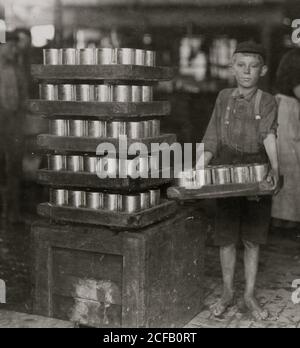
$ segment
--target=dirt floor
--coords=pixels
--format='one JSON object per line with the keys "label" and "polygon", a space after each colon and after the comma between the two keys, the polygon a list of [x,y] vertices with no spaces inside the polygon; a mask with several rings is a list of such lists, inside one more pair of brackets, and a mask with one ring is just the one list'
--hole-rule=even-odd
{"label": "dirt floor", "polygon": [[[257,294],[260,301],[271,313],[270,319],[265,322],[255,322],[238,302],[220,319],[213,318],[208,307],[217,300],[221,292],[221,275],[219,262],[218,249],[212,246],[211,242],[208,237],[206,252],[206,272],[204,309],[186,326],[190,328],[213,327],[300,327],[300,304],[294,304],[291,297],[294,290],[291,285],[295,279],[300,279],[300,233],[293,230],[273,230],[270,234],[269,244],[262,249],[258,279],[258,289]],[[32,264],[30,247],[30,230],[31,216],[26,223],[13,226],[5,224],[2,220],[0,227],[0,278],[6,282],[7,290],[7,304],[0,305],[0,309],[31,313],[32,309],[32,285],[31,276]],[[243,286],[243,272],[242,249],[240,249],[237,267],[236,286],[238,298],[242,298]]]}

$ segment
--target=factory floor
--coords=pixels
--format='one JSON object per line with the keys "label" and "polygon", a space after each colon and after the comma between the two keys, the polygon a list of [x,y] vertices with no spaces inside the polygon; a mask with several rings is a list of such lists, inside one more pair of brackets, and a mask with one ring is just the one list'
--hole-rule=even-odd
{"label": "factory floor", "polygon": [[[269,244],[262,249],[259,269],[257,294],[260,301],[269,311],[271,315],[268,321],[262,322],[255,322],[241,306],[235,304],[221,320],[213,318],[208,307],[217,300],[221,292],[221,277],[218,253],[218,249],[212,246],[209,240],[206,250],[206,272],[204,306],[203,311],[187,324],[186,328],[219,327],[300,327],[300,304],[292,303],[292,294],[296,291],[292,287],[293,280],[300,279],[300,233],[296,231],[278,231],[271,231]],[[0,279],[5,281],[7,289],[6,304],[0,304],[0,312],[8,310],[31,313],[32,309],[32,298],[31,294],[32,286],[31,274],[32,266],[30,247],[30,224],[36,216],[26,216],[24,223],[16,225],[8,225],[0,220]],[[243,273],[242,250],[239,250],[239,260],[237,266],[236,287],[238,296],[242,299],[243,281]],[[300,294],[294,296],[296,300],[300,300]]]}
{"label": "factory floor", "polygon": [[296,293],[296,288],[292,288],[293,282],[297,283],[300,290],[300,231],[294,230],[284,230],[272,229],[270,232],[269,244],[261,249],[261,253],[257,286],[257,297],[259,301],[269,312],[270,315],[267,321],[255,321],[250,314],[245,308],[242,301],[244,285],[243,260],[243,251],[240,247],[238,259],[236,277],[236,291],[237,299],[236,304],[232,307],[220,318],[215,318],[211,313],[209,309],[219,298],[222,290],[222,282],[219,259],[218,249],[208,244],[206,250],[206,272],[204,307],[203,311],[196,316],[192,321],[185,326],[188,328],[294,328],[300,328],[300,291]]}

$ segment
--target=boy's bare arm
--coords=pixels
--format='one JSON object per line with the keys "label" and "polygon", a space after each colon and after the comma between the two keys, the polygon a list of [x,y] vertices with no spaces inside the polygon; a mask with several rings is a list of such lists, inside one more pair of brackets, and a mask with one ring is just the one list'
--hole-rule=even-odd
{"label": "boy's bare arm", "polygon": [[208,151],[204,151],[202,155],[201,155],[197,161],[196,168],[197,169],[202,169],[202,168],[207,166],[213,157],[213,155],[212,153]]}
{"label": "boy's bare arm", "polygon": [[265,139],[264,141],[264,145],[272,168],[267,180],[269,181],[273,180],[274,184],[274,186],[276,189],[276,193],[278,192],[279,184],[279,167],[278,154],[277,147],[276,138],[274,134],[270,133]]}

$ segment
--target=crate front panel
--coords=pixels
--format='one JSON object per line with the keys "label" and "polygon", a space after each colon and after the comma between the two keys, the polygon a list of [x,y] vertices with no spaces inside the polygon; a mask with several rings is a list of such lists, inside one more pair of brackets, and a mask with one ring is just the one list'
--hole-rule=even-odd
{"label": "crate front panel", "polygon": [[123,256],[108,254],[58,248],[52,248],[52,255],[53,262],[52,273],[52,290],[53,316],[60,319],[69,320],[85,325],[96,327],[120,327],[122,323],[122,286]]}

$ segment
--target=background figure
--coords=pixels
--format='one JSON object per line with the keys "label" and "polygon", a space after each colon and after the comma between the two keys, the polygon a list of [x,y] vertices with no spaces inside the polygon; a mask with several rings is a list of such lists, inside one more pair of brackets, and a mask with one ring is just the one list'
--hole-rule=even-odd
{"label": "background figure", "polygon": [[284,186],[277,196],[273,197],[272,213],[273,221],[273,226],[277,227],[294,228],[300,223],[300,188],[299,184],[300,180],[300,103],[300,47],[290,51],[283,57],[278,69],[277,76],[277,88],[279,93],[276,97],[279,104],[278,117],[278,139],[277,139],[281,172],[284,177]]}
{"label": "background figure", "polygon": [[0,150],[4,159],[3,172],[5,179],[4,191],[2,189],[2,216],[9,219],[12,223],[20,220],[20,183],[22,171],[22,138],[23,116],[24,103],[26,98],[26,86],[24,86],[24,79],[18,67],[17,60],[17,52],[18,54],[17,43],[18,39],[15,33],[7,33],[6,39],[7,43],[0,45],[0,137],[1,145]]}

